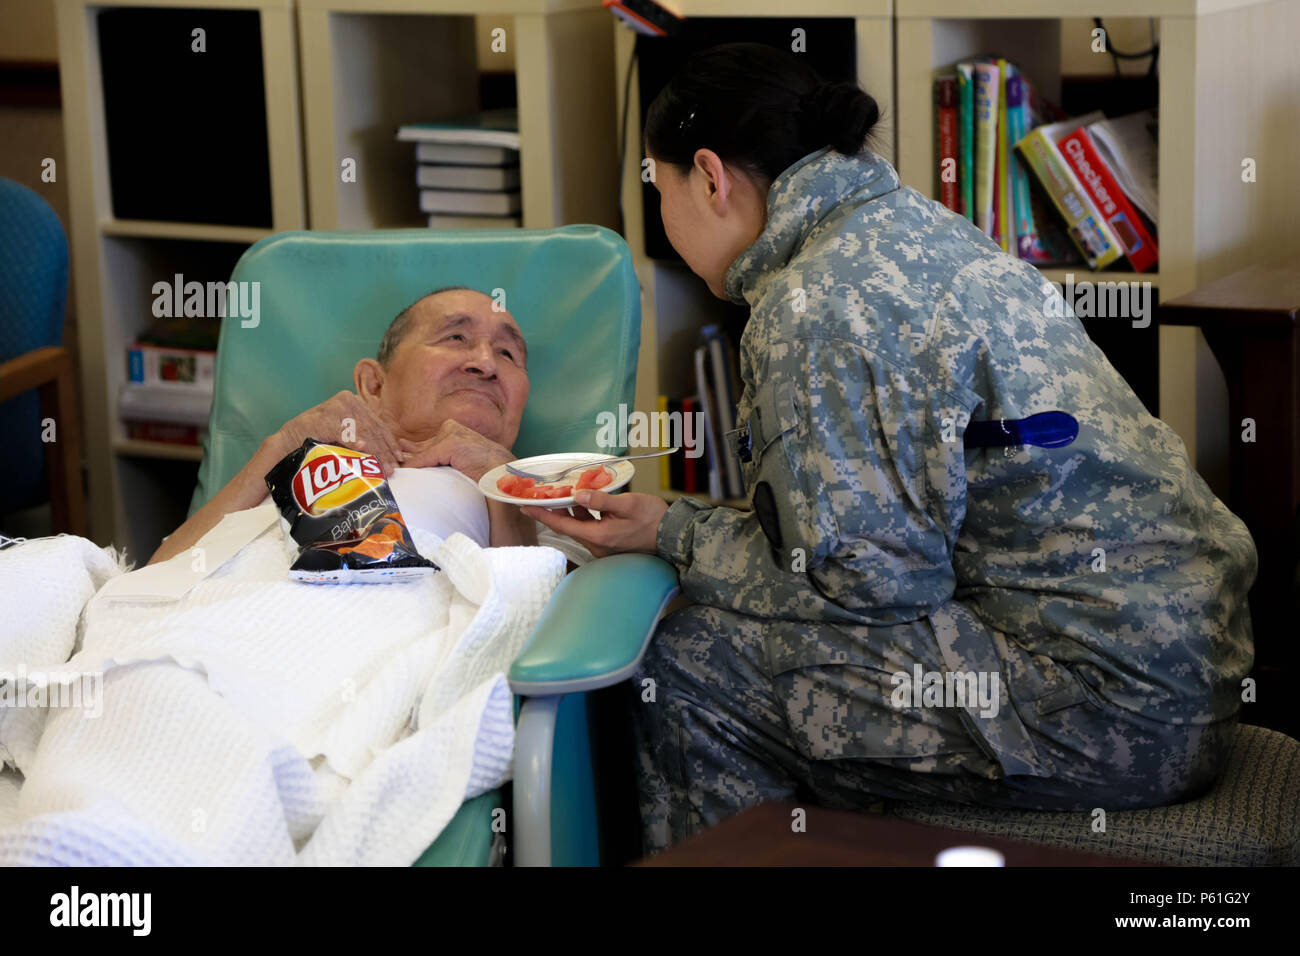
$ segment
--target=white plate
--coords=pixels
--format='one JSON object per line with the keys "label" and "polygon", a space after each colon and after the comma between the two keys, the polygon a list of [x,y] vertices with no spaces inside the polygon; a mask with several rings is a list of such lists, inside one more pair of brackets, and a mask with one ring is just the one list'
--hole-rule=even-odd
{"label": "white plate", "polygon": [[[511,465],[522,470],[545,474],[552,473],[575,465],[600,463],[614,456],[597,453],[576,452],[536,456],[511,462]],[[506,466],[501,465],[484,474],[478,482],[479,489],[489,498],[504,503],[518,505],[529,505],[550,509],[573,507],[575,503],[572,495],[561,498],[547,499],[527,499],[506,495],[497,486],[498,479],[508,474]],[[632,462],[622,461],[606,466],[615,473],[613,480],[598,491],[612,492],[627,485],[632,479],[635,470]],[[581,471],[577,471],[552,484],[575,484],[581,475]]]}

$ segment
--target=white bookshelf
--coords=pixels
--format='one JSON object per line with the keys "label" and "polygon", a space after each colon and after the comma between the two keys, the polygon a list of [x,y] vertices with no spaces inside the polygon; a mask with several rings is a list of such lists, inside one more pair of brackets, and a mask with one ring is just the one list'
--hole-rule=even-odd
{"label": "white bookshelf", "polygon": [[[1300,246],[1300,195],[1294,187],[1295,157],[1300,150],[1300,126],[1294,121],[1300,69],[1292,47],[1300,31],[1300,4],[1286,0],[1097,0],[1082,10],[1075,0],[983,0],[977,5],[957,0],[894,0],[897,64],[898,171],[903,182],[933,197],[936,193],[933,78],[961,59],[992,52],[1016,61],[1048,97],[1060,101],[1061,21],[1085,13],[1103,18],[1112,32],[1123,19],[1155,18],[1159,44],[1159,260],[1157,272],[1140,274],[1110,270],[1094,273],[1085,267],[1042,270],[1049,280],[1062,283],[1068,271],[1078,279],[1150,281],[1162,299],[1173,298],[1252,263],[1279,258]],[[1226,385],[1201,333],[1192,327],[1162,327],[1159,331],[1160,417],[1181,436],[1192,460],[1213,485],[1224,483],[1229,436]],[[1241,182],[1241,160],[1252,156],[1262,171],[1254,184]]]}
{"label": "white bookshelf", "polygon": [[[699,327],[718,320],[724,305],[711,294],[703,282],[680,261],[656,260],[646,256],[640,172],[642,123],[639,85],[635,70],[631,81],[622,186],[625,231],[642,289],[642,324],[635,409],[649,413],[656,411],[659,394],[687,394],[693,378],[692,356]],[[681,0],[674,5],[684,17],[765,17],[852,18],[854,22],[858,82],[880,103],[883,115],[877,134],[880,152],[892,161],[894,157],[892,122],[894,90],[894,53],[891,15],[893,0],[815,0],[794,11],[786,1],[762,0],[740,3],[729,0]],[[615,26],[615,58],[620,110],[624,78],[634,50],[635,33],[625,27]],[[660,489],[658,468],[638,469],[632,487],[634,491],[660,495],[671,501],[681,492]],[[748,507],[747,501],[721,500],[717,504]]]}
{"label": "white bookshelf", "polygon": [[[126,546],[131,558],[142,563],[188,505],[201,455],[200,449],[129,439],[117,413],[117,394],[126,377],[126,347],[153,322],[151,286],[178,271],[205,281],[226,280],[243,249],[267,234],[306,227],[299,114],[294,5],[291,0],[117,0],[111,3],[55,0],[58,36],[71,223],[70,248],[78,311],[82,400],[90,503],[89,534],[98,542]],[[261,32],[272,228],[118,219],[112,213],[97,15],[101,10],[124,7],[256,10]]]}

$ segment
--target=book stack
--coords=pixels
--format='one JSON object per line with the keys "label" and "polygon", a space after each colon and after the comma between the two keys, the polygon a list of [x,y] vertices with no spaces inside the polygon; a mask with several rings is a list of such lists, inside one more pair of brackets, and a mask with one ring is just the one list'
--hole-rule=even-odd
{"label": "book stack", "polygon": [[140,336],[127,352],[127,378],[119,392],[119,413],[129,438],[195,446],[199,444],[206,430],[212,403],[216,349],[215,331],[201,330],[194,324],[173,323],[169,326],[159,326]]}
{"label": "book stack", "polygon": [[1035,128],[1015,146],[1046,191],[1090,268],[1101,269],[1124,256],[1136,273],[1151,270],[1158,261],[1156,189],[1157,152],[1155,112],[1148,110],[1109,121],[1100,112]]}
{"label": "book stack", "polygon": [[481,112],[436,122],[403,125],[398,132],[398,140],[415,143],[420,211],[427,215],[430,228],[520,227],[521,211],[518,120],[515,108]]}
{"label": "book stack", "polygon": [[[670,413],[669,421],[679,420],[672,412],[680,412],[684,443],[688,449],[703,446],[703,453],[692,457],[682,453],[661,460],[661,487],[689,494],[700,493],[717,500],[744,497],[745,490],[740,461],[726,439],[727,434],[737,428],[737,403],[739,396],[739,376],[734,349],[718,324],[701,328],[700,342],[694,353],[696,394],[678,400],[661,395],[658,410]],[[698,434],[693,426],[696,421],[702,421],[703,434]]]}
{"label": "book stack", "polygon": [[1126,258],[1135,272],[1153,269],[1158,257],[1156,238],[1156,118],[1153,110],[1109,121],[1099,112],[1071,119],[1043,99],[1014,63],[1000,58],[984,57],[954,65],[954,72],[935,79],[940,201],[973,222],[1006,251],[1041,266],[1086,262],[1091,269],[1102,269]]}

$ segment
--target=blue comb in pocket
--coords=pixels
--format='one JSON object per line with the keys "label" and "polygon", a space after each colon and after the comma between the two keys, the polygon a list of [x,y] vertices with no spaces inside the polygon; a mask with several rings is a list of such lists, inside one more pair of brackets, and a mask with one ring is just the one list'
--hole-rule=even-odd
{"label": "blue comb in pocket", "polygon": [[1070,414],[1060,411],[1047,411],[1019,419],[1001,419],[973,422],[968,425],[964,434],[964,446],[969,447],[999,447],[1029,445],[1050,448],[1062,447],[1069,444],[1078,436],[1078,421]]}

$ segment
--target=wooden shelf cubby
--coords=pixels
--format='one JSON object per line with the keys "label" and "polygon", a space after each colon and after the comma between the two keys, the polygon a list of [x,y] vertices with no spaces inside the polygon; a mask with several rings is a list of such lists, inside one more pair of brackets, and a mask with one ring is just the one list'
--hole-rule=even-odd
{"label": "wooden shelf cubby", "polygon": [[[617,228],[613,61],[609,13],[592,0],[299,0],[311,224],[316,229],[365,229],[424,225],[427,217],[418,212],[413,144],[395,141],[396,127],[406,122],[447,117],[479,109],[478,74],[493,64],[478,62],[475,47],[475,16],[505,29],[505,43],[513,50],[520,129],[522,225],[526,228],[548,228],[570,223],[592,223]],[[348,157],[358,160],[357,183],[342,183],[339,164]]]}
{"label": "wooden shelf cubby", "polygon": [[[1059,283],[1071,271],[1077,281],[1150,281],[1161,299],[1173,298],[1253,262],[1273,259],[1300,245],[1300,201],[1288,175],[1300,146],[1300,128],[1294,121],[1295,91],[1300,88],[1300,67],[1290,48],[1300,31],[1300,5],[1277,0],[1099,0],[1083,10],[1070,0],[983,0],[978,6],[957,0],[894,0],[897,70],[897,168],[903,183],[935,197],[934,78],[959,60],[990,53],[1015,60],[1047,96],[1060,102],[1060,20],[1085,14],[1104,18],[1109,30],[1121,19],[1154,19],[1159,46],[1159,261],[1156,272],[1139,274],[1110,270],[1094,273],[1085,267],[1043,269],[1047,279]],[[1202,335],[1194,328],[1160,327],[1159,334],[1159,416],[1181,436],[1192,460],[1217,492],[1224,490],[1229,435],[1226,385]],[[1289,170],[1248,184],[1242,180],[1242,160],[1266,155]]]}
{"label": "wooden shelf cubby", "polygon": [[[126,376],[126,347],[152,323],[152,286],[180,272],[191,281],[226,281],[242,250],[267,234],[306,227],[293,0],[113,0],[112,4],[85,0],[55,0],[71,224],[70,242],[72,277],[76,290],[82,404],[90,505],[90,535],[97,541],[126,547],[131,559],[142,563],[184,514],[197,469],[199,449],[128,440],[117,412],[118,392]],[[102,11],[121,8],[167,11],[255,10],[260,40],[262,72],[267,128],[267,169],[271,206],[271,227],[135,220],[114,217],[98,15]],[[182,137],[188,146],[158,152],[157,162],[185,163],[185,149],[239,149],[239,143],[222,143],[220,117],[171,117],[175,126],[167,134]]]}

